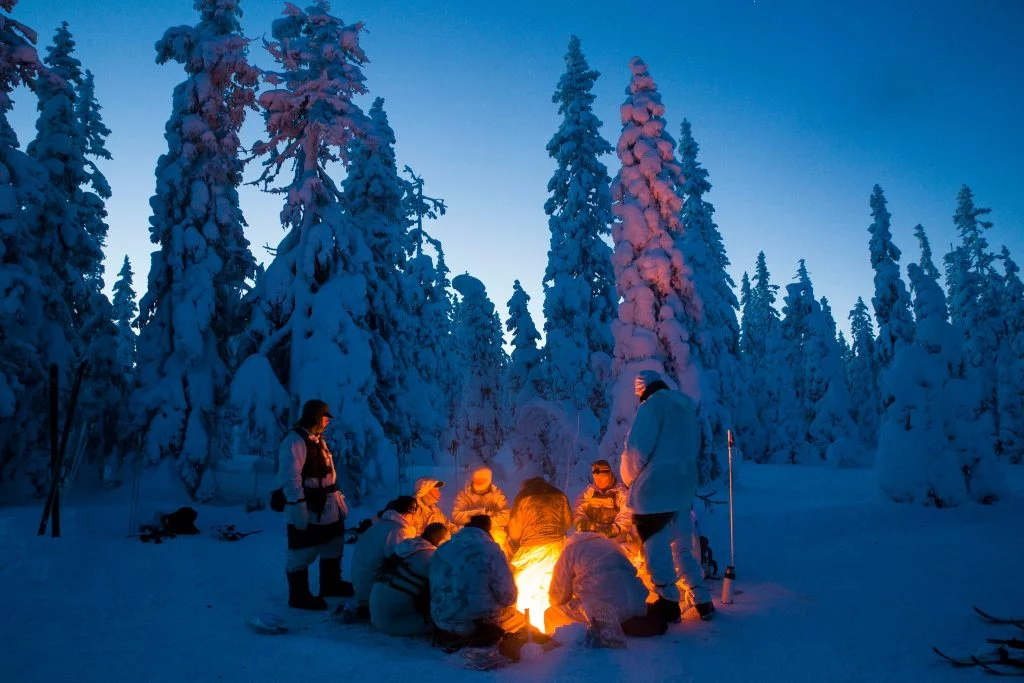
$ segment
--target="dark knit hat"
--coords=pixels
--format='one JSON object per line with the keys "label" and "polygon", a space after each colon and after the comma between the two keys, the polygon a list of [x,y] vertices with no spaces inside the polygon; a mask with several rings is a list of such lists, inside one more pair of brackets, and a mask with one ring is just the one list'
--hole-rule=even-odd
{"label": "dark knit hat", "polygon": [[335,417],[330,412],[327,404],[323,401],[316,399],[312,399],[305,402],[303,406],[300,422],[315,422],[324,416],[332,419]]}

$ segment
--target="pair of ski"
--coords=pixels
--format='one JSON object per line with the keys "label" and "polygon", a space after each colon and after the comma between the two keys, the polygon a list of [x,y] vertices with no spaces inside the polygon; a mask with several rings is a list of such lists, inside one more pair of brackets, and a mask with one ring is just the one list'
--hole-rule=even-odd
{"label": "pair of ski", "polygon": [[[989,638],[987,643],[999,646],[992,652],[982,655],[971,655],[965,658],[951,657],[933,646],[933,651],[953,666],[957,668],[977,667],[992,675],[1003,676],[1024,677],[1024,639],[1013,638],[1007,639],[997,639]],[[1003,625],[1011,625],[1024,630],[1024,618],[1002,618],[987,613],[975,606],[973,610],[988,622]]]}

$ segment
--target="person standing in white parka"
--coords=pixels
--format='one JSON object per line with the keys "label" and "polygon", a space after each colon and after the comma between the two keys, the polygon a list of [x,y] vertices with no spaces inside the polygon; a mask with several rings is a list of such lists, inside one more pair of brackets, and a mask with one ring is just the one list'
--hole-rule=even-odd
{"label": "person standing in white parka", "polygon": [[696,413],[696,403],[680,391],[671,390],[660,374],[651,370],[643,370],[636,376],[634,387],[640,403],[622,455],[620,469],[621,479],[629,488],[628,504],[633,511],[633,522],[643,546],[644,559],[659,599],[650,606],[650,613],[670,622],[679,621],[681,595],[676,582],[683,579],[695,607],[703,620],[710,620],[715,610],[710,595],[703,584],[702,570],[692,551],[692,532],[689,514],[698,483],[697,457],[700,445],[700,427]]}
{"label": "person standing in white parka", "polygon": [[[290,607],[311,610],[326,610],[325,597],[344,597],[352,595],[352,585],[341,580],[341,560],[344,547],[345,520],[348,510],[344,497],[337,487],[337,478],[332,456],[322,435],[332,417],[326,403],[316,399],[305,402],[299,421],[284,438],[279,450],[279,479],[285,498],[285,516],[288,546],[286,565]],[[318,596],[312,595],[309,589],[308,567],[319,555],[320,561],[320,591]]]}

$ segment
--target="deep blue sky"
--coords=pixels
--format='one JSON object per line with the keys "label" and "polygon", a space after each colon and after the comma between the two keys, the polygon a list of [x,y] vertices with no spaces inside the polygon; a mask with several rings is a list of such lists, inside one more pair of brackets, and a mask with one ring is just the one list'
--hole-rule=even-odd
{"label": "deep blue sky", "polygon": [[[923,223],[940,257],[955,236],[951,219],[959,186],[969,183],[980,206],[993,207],[990,241],[995,249],[1004,244],[1024,263],[1024,135],[1022,131],[1024,54],[1024,3],[1019,0],[865,0],[858,3],[784,0],[516,2],[364,0],[334,3],[334,15],[368,27],[362,43],[371,63],[364,68],[371,96],[382,96],[396,135],[399,160],[426,177],[428,194],[446,198],[450,213],[431,229],[443,240],[453,274],[468,271],[482,279],[505,320],[513,279],[523,281],[539,328],[548,234],[543,205],[553,165],[544,147],[560,121],[550,98],[561,72],[569,34],[577,33],[591,66],[602,72],[594,93],[605,136],[614,145],[620,130],[618,112],[628,80],[628,61],[634,54],[646,60],[662,94],[671,133],[677,138],[682,117],[690,120],[714,189],[710,195],[737,282],[763,248],[776,283],[785,286],[804,257],[818,296],[828,296],[842,328],[858,294],[870,301],[872,282],[868,256],[869,195],[874,182],[884,187],[904,265],[919,256],[912,226]],[[84,66],[94,71],[115,160],[101,166],[111,183],[108,287],[127,253],[136,271],[136,290],[144,289],[149,267],[148,206],[156,158],[167,149],[162,136],[173,88],[184,76],[179,64],[155,65],[153,45],[167,27],[197,20],[190,0],[20,1],[13,16],[37,30],[46,45],[61,19],[69,21]],[[269,259],[262,245],[280,241],[279,198],[246,187],[241,195],[256,258]],[[244,28],[250,37],[265,35],[284,5],[276,0],[243,0]],[[34,99],[19,91],[12,120],[25,145],[34,134]],[[252,116],[243,137],[247,145],[259,137],[261,120]],[[258,42],[252,48],[253,61],[267,67],[267,56]],[[606,158],[611,174],[618,169],[617,158]]]}

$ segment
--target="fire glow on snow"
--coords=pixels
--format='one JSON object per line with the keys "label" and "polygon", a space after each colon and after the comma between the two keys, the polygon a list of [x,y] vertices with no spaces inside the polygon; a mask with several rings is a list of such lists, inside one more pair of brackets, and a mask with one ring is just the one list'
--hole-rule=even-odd
{"label": "fire glow on snow", "polygon": [[563,549],[563,541],[558,541],[523,549],[518,552],[512,561],[518,593],[517,609],[529,615],[530,623],[540,631],[544,632],[544,613],[550,605],[549,591],[555,565]]}

